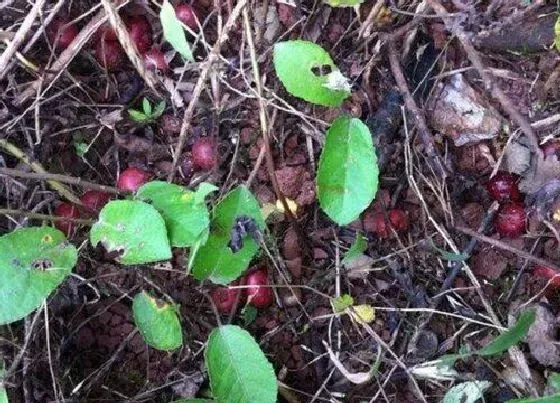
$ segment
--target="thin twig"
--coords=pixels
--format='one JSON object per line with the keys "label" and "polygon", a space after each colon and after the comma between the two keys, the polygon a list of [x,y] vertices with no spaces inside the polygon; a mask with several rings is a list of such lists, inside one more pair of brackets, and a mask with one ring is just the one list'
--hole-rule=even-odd
{"label": "thin twig", "polygon": [[9,70],[7,67],[19,47],[22,43],[40,11],[45,3],[45,0],[37,0],[25,18],[22,24],[7,48],[3,52],[0,56],[0,80],[4,79]]}
{"label": "thin twig", "polygon": [[428,127],[423,114],[417,105],[411,94],[396,52],[395,45],[391,40],[387,43],[389,55],[389,60],[392,72],[400,91],[404,96],[406,108],[410,111],[415,122],[427,156],[433,164],[436,172],[441,175],[446,175],[448,170],[445,165],[443,160],[436,148],[433,137]]}
{"label": "thin twig", "polygon": [[[32,161],[23,151],[16,146],[4,139],[0,139],[0,148],[4,149],[7,152],[20,160],[31,167],[31,169],[37,173],[45,174],[46,172],[42,165],[37,162]],[[68,200],[75,204],[82,205],[82,203],[73,193],[70,189],[61,183],[55,180],[50,179],[46,182],[62,196]]]}
{"label": "thin twig", "polygon": [[125,25],[118,13],[116,8],[111,4],[109,0],[101,0],[110,24],[116,33],[117,37],[125,52],[140,76],[142,77],[152,92],[160,97],[161,95],[156,88],[156,79],[154,75],[151,71],[147,70],[144,62],[140,57],[138,51],[134,42],[132,41]]}
{"label": "thin twig", "polygon": [[5,175],[11,177],[16,177],[30,179],[44,180],[46,181],[51,180],[63,183],[66,183],[83,187],[89,189],[97,190],[113,194],[125,194],[129,192],[120,190],[115,187],[106,185],[102,185],[84,180],[82,178],[59,174],[54,174],[46,172],[26,172],[11,168],[6,168],[0,167],[0,175]]}
{"label": "thin twig", "polygon": [[171,170],[167,178],[168,182],[172,182],[175,176],[177,166],[186,138],[187,133],[191,126],[191,120],[194,114],[194,110],[198,102],[198,100],[203,90],[211,68],[216,61],[220,58],[219,53],[222,45],[228,38],[228,34],[233,27],[243,8],[246,4],[248,0],[240,0],[229,17],[224,27],[220,36],[214,45],[206,61],[201,68],[201,72],[193,91],[191,100],[184,113],[179,139],[174,151]]}
{"label": "thin twig", "polygon": [[540,265],[543,265],[554,269],[560,272],[560,266],[557,265],[541,258],[536,257],[522,250],[516,248],[504,242],[481,234],[468,228],[458,226],[460,227],[455,227],[456,230],[473,237],[478,239],[480,241],[487,243],[500,249],[508,251],[513,253],[524,259]]}
{"label": "thin twig", "polygon": [[0,209],[0,215],[6,215],[21,216],[33,219],[56,221],[62,221],[75,223],[90,226],[94,224],[96,220],[74,218],[58,216],[54,216],[46,214],[34,213],[26,211],[14,209]]}

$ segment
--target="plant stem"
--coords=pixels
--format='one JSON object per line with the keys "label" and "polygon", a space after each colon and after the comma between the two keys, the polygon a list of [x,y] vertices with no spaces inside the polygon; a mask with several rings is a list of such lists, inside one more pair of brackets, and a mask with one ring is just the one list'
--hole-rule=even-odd
{"label": "plant stem", "polygon": [[94,224],[96,220],[88,219],[83,219],[73,218],[58,216],[54,216],[46,214],[35,213],[21,210],[13,209],[0,209],[0,215],[6,215],[23,216],[32,219],[46,220],[55,221],[65,221],[90,226]]}

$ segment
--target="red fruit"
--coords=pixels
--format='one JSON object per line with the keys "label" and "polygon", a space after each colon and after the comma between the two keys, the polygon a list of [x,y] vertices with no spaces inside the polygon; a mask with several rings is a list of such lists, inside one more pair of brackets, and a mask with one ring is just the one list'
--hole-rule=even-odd
{"label": "red fruit", "polygon": [[190,28],[194,31],[198,30],[197,18],[196,14],[192,6],[183,3],[175,6],[175,12],[177,19]]}
{"label": "red fruit", "polygon": [[407,230],[409,225],[408,217],[404,211],[399,209],[391,209],[388,213],[390,223],[393,228],[398,232]]}
{"label": "red fruit", "polygon": [[152,48],[144,54],[144,60],[147,70],[159,70],[164,72],[168,70],[167,62],[166,64],[164,53],[160,50],[156,48]]}
{"label": "red fruit", "polygon": [[247,303],[257,308],[263,308],[272,303],[272,289],[268,285],[268,275],[266,269],[258,269],[260,270],[253,271],[247,274],[245,278],[245,284],[250,287],[246,288],[247,298]]}
{"label": "red fruit", "polygon": [[522,234],[526,229],[526,214],[522,204],[513,202],[509,202],[501,207],[496,217],[495,224],[497,230],[501,236],[513,238]]}
{"label": "red fruit", "polygon": [[[210,295],[217,309],[221,313],[230,313],[238,297],[241,293],[241,289],[230,288],[229,286],[227,287],[222,287],[216,288],[211,291]],[[238,284],[237,282],[233,282],[229,284],[234,286]]]}
{"label": "red fruit", "polygon": [[108,193],[104,192],[95,190],[85,192],[80,199],[83,204],[84,209],[91,213],[98,213],[109,201],[112,196]]}
{"label": "red fruit", "polygon": [[554,155],[559,156],[560,156],[560,141],[556,140],[554,140],[548,142],[542,146],[543,153],[545,157],[549,157]]}
{"label": "red fruit", "polygon": [[151,175],[147,172],[143,170],[136,167],[130,167],[123,171],[120,175],[117,182],[117,188],[120,190],[135,192],[145,183],[150,179]]}
{"label": "red fruit", "polygon": [[[79,218],[80,216],[78,209],[74,205],[67,203],[61,203],[55,208],[54,215],[59,217],[72,218]],[[61,231],[68,237],[72,232],[75,224],[73,222],[64,220],[56,221],[55,220],[54,224],[57,229]]]}
{"label": "red fruit", "polygon": [[62,50],[66,49],[78,34],[79,32],[77,28],[74,24],[71,24],[69,19],[61,17],[54,19],[49,25],[46,30],[46,32],[49,42],[58,50]]}
{"label": "red fruit", "polygon": [[534,266],[533,270],[533,274],[539,277],[542,277],[548,280],[552,279],[551,285],[555,287],[560,287],[560,273],[554,269],[546,266],[536,265],[538,266]]}
{"label": "red fruit", "polygon": [[125,55],[123,49],[118,41],[106,40],[100,40],[97,42],[95,54],[98,61],[103,67],[110,71],[115,70],[121,66],[125,59]]}
{"label": "red fruit", "polygon": [[211,138],[207,137],[201,137],[196,140],[193,144],[192,149],[192,154],[193,164],[197,167],[204,170],[209,170],[215,167],[217,163],[217,156],[215,142]]}
{"label": "red fruit", "polygon": [[375,233],[378,237],[383,239],[389,237],[390,233],[390,229],[384,212],[367,212],[363,219],[363,226],[366,231]]}
{"label": "red fruit", "polygon": [[495,200],[500,202],[510,200],[515,201],[519,201],[521,197],[517,182],[518,182],[518,177],[510,173],[502,171],[499,171],[495,176],[490,179],[487,185],[487,189],[491,197]]}
{"label": "red fruit", "polygon": [[132,41],[134,42],[136,46],[138,51],[142,54],[148,51],[152,45],[152,30],[150,25],[148,21],[145,16],[140,15],[135,16],[127,17],[125,24]]}
{"label": "red fruit", "polygon": [[115,31],[114,31],[109,23],[105,23],[99,28],[98,29],[93,36],[93,41],[97,43],[97,42],[101,40],[110,41],[118,41],[118,39]]}

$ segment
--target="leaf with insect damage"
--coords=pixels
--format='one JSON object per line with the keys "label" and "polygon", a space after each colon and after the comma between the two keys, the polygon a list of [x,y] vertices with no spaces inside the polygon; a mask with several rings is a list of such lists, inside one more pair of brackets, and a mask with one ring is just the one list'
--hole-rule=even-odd
{"label": "leaf with insect damage", "polygon": [[77,260],[77,251],[75,247],[67,242],[62,232],[50,227],[34,227],[19,229],[0,237],[0,325],[10,323],[21,319],[39,307],[43,302],[70,273]]}
{"label": "leaf with insect damage", "polygon": [[100,212],[98,221],[92,227],[90,233],[90,242],[94,246],[101,242],[108,252],[118,252],[119,256],[115,259],[125,265],[141,264],[170,259],[172,254],[164,219],[153,206],[141,201],[123,200],[116,200],[108,203]]}

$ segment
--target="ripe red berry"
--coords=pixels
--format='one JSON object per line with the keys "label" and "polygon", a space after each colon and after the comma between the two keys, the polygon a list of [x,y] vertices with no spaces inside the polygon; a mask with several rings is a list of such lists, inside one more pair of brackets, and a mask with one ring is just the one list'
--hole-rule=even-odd
{"label": "ripe red berry", "polygon": [[522,204],[513,202],[509,202],[501,207],[496,217],[495,224],[497,230],[501,236],[513,238],[522,234],[526,229],[526,213]]}
{"label": "ripe red berry", "polygon": [[92,39],[96,43],[101,40],[110,41],[118,41],[118,39],[116,33],[113,29],[109,23],[104,23],[94,34]]}
{"label": "ripe red berry", "polygon": [[192,149],[192,157],[194,166],[203,170],[209,170],[215,167],[217,163],[217,158],[216,147],[215,143],[211,138],[207,137],[201,137],[196,140],[193,144]]}
{"label": "ripe red berry", "polygon": [[517,182],[518,182],[518,177],[508,172],[500,171],[493,177],[489,181],[487,185],[487,189],[490,195],[493,199],[501,202],[509,200],[514,201],[519,201],[521,197]]}
{"label": "ripe red berry", "polygon": [[197,18],[196,13],[193,8],[193,7],[188,4],[182,3],[175,7],[175,11],[177,19],[190,28],[194,31],[198,30]]}
{"label": "ripe red berry", "polygon": [[168,71],[168,66],[166,62],[165,57],[163,52],[157,48],[152,48],[144,54],[144,60],[147,70],[159,70],[163,72]]}
{"label": "ripe red berry", "polygon": [[151,175],[147,172],[143,170],[136,167],[130,167],[123,171],[120,175],[117,182],[117,188],[120,190],[135,192],[145,183],[150,179]]}
{"label": "ripe red berry", "polygon": [[533,267],[533,273],[535,276],[542,277],[548,280],[552,279],[551,285],[555,287],[560,287],[560,273],[556,270],[550,267],[539,265]]}
{"label": "ripe red berry", "polygon": [[153,40],[152,37],[152,30],[150,25],[148,21],[145,16],[141,15],[137,15],[135,16],[131,16],[126,19],[125,24],[132,41],[134,42],[136,46],[138,51],[142,54],[148,51],[152,45]]}
{"label": "ripe red berry", "polygon": [[404,211],[399,209],[391,209],[388,213],[389,219],[392,227],[398,232],[407,230],[409,225],[408,217]]}
{"label": "ripe red berry", "polygon": [[247,303],[257,308],[263,308],[271,304],[273,298],[272,290],[268,285],[268,275],[266,269],[260,269],[248,273],[245,278],[245,284],[250,287],[246,288],[247,296]]}
{"label": "ripe red berry", "polygon": [[82,195],[80,199],[83,204],[83,208],[90,213],[98,213],[109,201],[111,197],[110,193],[95,190],[91,190],[86,192]]}
{"label": "ripe red berry", "polygon": [[103,67],[110,71],[118,69],[125,60],[125,55],[123,49],[118,41],[108,40],[100,40],[97,42],[95,54],[98,61],[101,65]]}
{"label": "ripe red berry", "polygon": [[[72,218],[79,218],[80,216],[78,209],[74,205],[67,203],[61,203],[55,208],[54,215],[59,217]],[[60,220],[54,222],[55,227],[59,230],[63,232],[67,237],[71,234],[73,230],[75,225],[72,221]]]}
{"label": "ripe red berry", "polygon": [[52,21],[46,29],[46,33],[49,41],[57,50],[65,50],[79,33],[77,27],[68,19],[64,17],[57,17]]}
{"label": "ripe red berry", "polygon": [[[216,288],[211,291],[210,295],[219,313],[230,313],[239,295],[241,299],[242,289],[236,289],[228,286],[226,287],[222,287]],[[231,286],[235,286],[239,283],[235,281],[230,284]]]}

